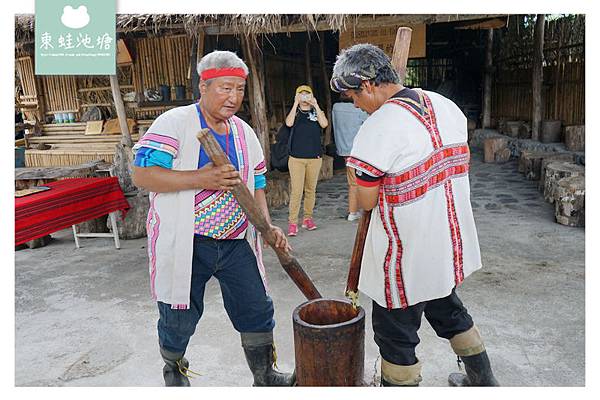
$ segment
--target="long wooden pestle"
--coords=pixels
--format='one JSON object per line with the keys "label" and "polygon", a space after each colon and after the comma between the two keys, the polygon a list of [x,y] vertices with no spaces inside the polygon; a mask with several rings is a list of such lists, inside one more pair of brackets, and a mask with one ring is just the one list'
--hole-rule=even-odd
{"label": "long wooden pestle", "polygon": [[[254,198],[245,184],[241,181],[231,189],[231,191],[250,221],[262,235],[263,239],[273,248],[283,268],[307,299],[311,299],[323,298],[294,256],[293,256],[285,249],[278,248],[274,246],[276,238],[262,211],[255,202]],[[230,164],[230,161],[223,151],[221,147],[208,129],[203,129],[197,133],[197,138],[215,166],[219,166]]]}

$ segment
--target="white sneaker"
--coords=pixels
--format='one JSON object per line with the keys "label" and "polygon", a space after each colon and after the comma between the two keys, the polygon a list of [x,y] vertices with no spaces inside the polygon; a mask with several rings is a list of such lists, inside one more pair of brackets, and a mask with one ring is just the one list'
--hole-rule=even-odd
{"label": "white sneaker", "polygon": [[347,219],[349,221],[355,221],[361,218],[361,213],[359,212],[351,212],[353,213],[349,213]]}

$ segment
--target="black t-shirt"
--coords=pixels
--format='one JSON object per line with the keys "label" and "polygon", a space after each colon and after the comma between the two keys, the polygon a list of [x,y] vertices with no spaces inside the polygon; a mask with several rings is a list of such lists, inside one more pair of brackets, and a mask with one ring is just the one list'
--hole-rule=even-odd
{"label": "black t-shirt", "polygon": [[321,157],[322,153],[321,146],[321,137],[322,129],[318,123],[315,110],[303,111],[298,108],[293,127],[293,134],[291,142],[290,156],[297,158],[316,158]]}

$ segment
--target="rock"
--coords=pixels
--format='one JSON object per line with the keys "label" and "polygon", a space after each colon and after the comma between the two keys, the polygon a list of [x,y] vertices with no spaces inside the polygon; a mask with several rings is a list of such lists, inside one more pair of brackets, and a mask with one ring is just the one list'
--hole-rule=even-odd
{"label": "rock", "polygon": [[578,227],[585,227],[585,176],[573,176],[560,179],[557,184],[555,190],[555,211],[556,221],[562,225]]}

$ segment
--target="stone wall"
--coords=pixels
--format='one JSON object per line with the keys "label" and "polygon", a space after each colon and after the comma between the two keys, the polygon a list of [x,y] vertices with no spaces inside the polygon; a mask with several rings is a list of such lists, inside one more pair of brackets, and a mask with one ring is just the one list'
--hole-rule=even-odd
{"label": "stone wall", "polygon": [[511,152],[511,158],[518,158],[523,150],[546,152],[569,153],[573,154],[577,164],[585,165],[585,152],[573,152],[568,150],[563,143],[541,143],[541,142],[529,139],[522,139],[510,137],[506,135],[500,134],[496,129],[476,129],[473,134],[469,142],[469,145],[472,151],[483,151],[483,143],[486,138],[495,137],[502,137],[508,139],[508,147]]}

